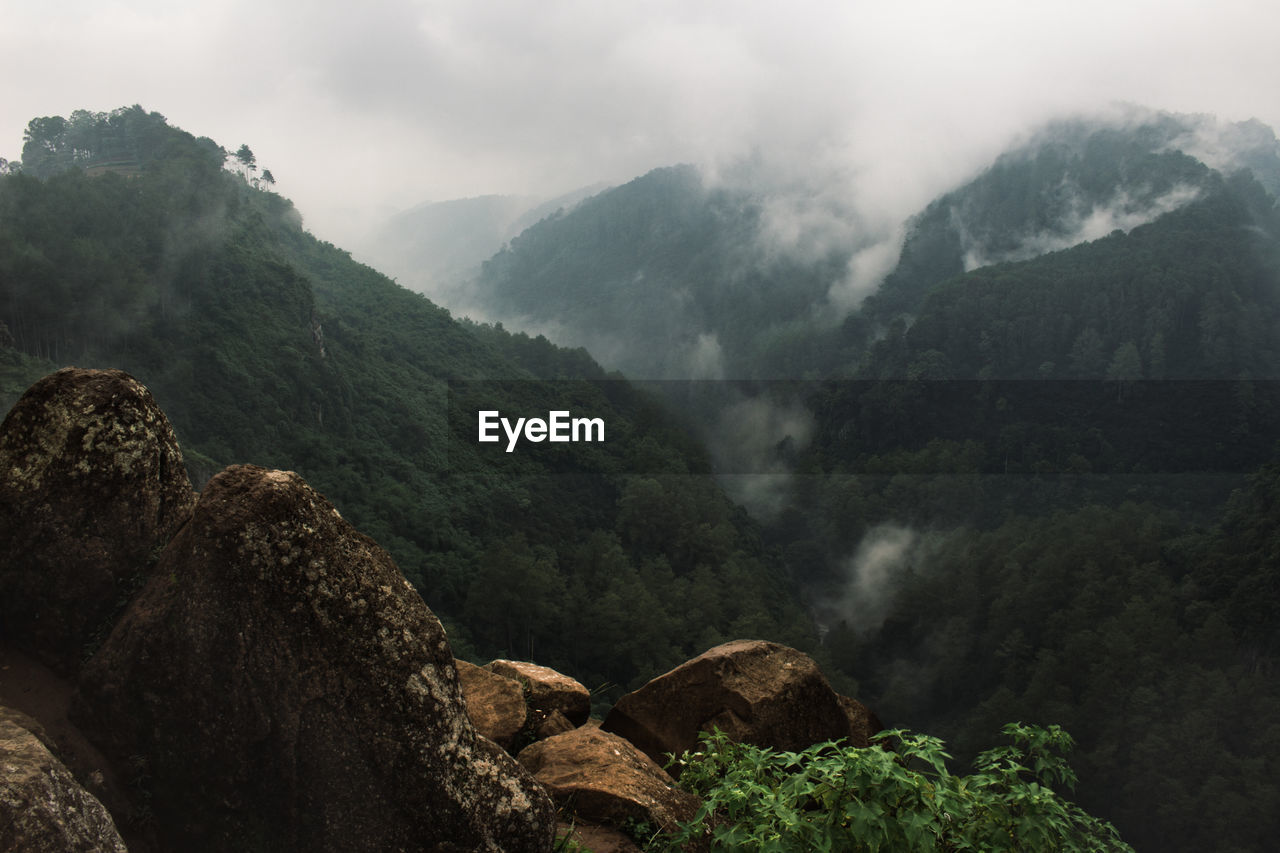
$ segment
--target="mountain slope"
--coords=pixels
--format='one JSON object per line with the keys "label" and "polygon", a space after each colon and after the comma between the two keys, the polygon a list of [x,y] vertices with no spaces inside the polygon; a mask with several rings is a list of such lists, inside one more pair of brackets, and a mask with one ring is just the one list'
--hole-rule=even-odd
{"label": "mountain slope", "polygon": [[[1275,199],[1250,172],[1225,175],[1182,153],[1151,150],[1165,142],[1091,131],[1081,135],[1083,155],[1066,146],[1002,161],[978,180],[931,205],[918,219],[897,270],[844,333],[877,339],[841,380],[813,385],[814,440],[800,457],[791,513],[769,532],[787,541],[793,572],[810,565],[810,598],[825,623],[827,648],[884,715],[942,735],[965,757],[1003,719],[1062,724],[1079,740],[1080,801],[1112,821],[1139,850],[1267,849],[1275,829],[1276,791],[1263,767],[1278,756],[1272,729],[1276,578],[1265,514],[1274,486],[1280,401],[1280,216]],[[1133,225],[1077,242],[1089,219],[1118,221],[1132,212]],[[965,271],[966,259],[983,255],[1008,259]]]}
{"label": "mountain slope", "polygon": [[[451,624],[458,653],[529,656],[573,672],[585,682],[625,685],[679,662],[714,640],[751,632],[806,646],[810,629],[746,518],[704,476],[704,454],[653,403],[578,354],[551,348],[544,358],[563,364],[566,382],[545,382],[504,355],[528,347],[494,329],[489,343],[438,307],[306,233],[289,201],[254,186],[250,175],[225,170],[223,151],[136,107],[109,114],[76,113],[70,121],[39,120],[29,129],[32,168],[0,178],[0,318],[11,332],[15,365],[34,359],[125,368],[149,386],[174,423],[199,483],[232,460],[297,470],[332,499],[352,522],[385,545],[431,605]],[[476,443],[476,412],[482,408],[530,417],[561,409],[604,419],[609,433],[602,445],[535,445],[512,454]],[[591,607],[599,622],[581,618],[587,601],[614,601],[613,608]]]}
{"label": "mountain slope", "polygon": [[501,249],[506,242],[540,220],[575,205],[603,187],[592,186],[546,200],[522,196],[491,195],[423,204],[398,214],[381,223],[357,248],[357,255],[394,278],[405,287],[427,295],[437,302],[456,310],[467,310],[471,300],[462,285],[475,276],[483,262]]}
{"label": "mountain slope", "polygon": [[1247,168],[1274,194],[1280,187],[1280,146],[1271,130],[1257,122],[1228,125],[1204,116],[1184,116],[1137,111],[1118,121],[1075,119],[1052,123],[1035,133],[1029,141],[1009,151],[970,182],[938,198],[914,218],[897,267],[868,300],[863,313],[884,321],[899,313],[913,313],[930,287],[964,272],[1000,262],[1025,260],[1146,224],[1209,193],[1215,170],[1225,177]]}
{"label": "mountain slope", "polygon": [[637,379],[697,379],[780,375],[806,345],[803,332],[830,285],[841,273],[846,259],[839,251],[814,262],[774,250],[760,239],[765,201],[744,190],[708,185],[694,167],[682,166],[657,170],[584,201],[574,209],[529,228],[485,264],[472,289],[477,305],[489,316],[519,327],[541,329],[556,339],[585,347],[600,361]]}

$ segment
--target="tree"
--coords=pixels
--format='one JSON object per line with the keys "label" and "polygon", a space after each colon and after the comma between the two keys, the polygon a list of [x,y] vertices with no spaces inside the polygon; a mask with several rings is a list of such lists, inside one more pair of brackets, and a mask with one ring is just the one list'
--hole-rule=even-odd
{"label": "tree", "polygon": [[242,144],[236,152],[234,156],[240,165],[242,175],[248,180],[256,184],[253,174],[256,170],[256,157],[247,144]]}
{"label": "tree", "polygon": [[1117,382],[1118,392],[1118,399],[1123,400],[1134,382],[1141,380],[1143,375],[1143,368],[1139,351],[1135,343],[1129,340],[1116,349],[1108,369],[1106,377],[1108,381]]}

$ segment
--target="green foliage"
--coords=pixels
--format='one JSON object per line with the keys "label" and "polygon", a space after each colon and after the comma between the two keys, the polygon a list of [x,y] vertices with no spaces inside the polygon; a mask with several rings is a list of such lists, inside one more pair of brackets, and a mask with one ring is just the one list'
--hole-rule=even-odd
{"label": "green foliage", "polygon": [[1073,788],[1076,776],[1064,759],[1074,742],[1061,728],[1008,724],[1003,729],[1014,743],[981,753],[970,776],[953,775],[946,766],[947,755],[939,738],[897,730],[882,733],[871,748],[853,748],[840,741],[819,744],[800,753],[779,752],[734,742],[722,732],[703,735],[699,749],[676,760],[682,786],[704,798],[703,808],[675,837],[662,840],[662,849],[676,850],[710,840],[711,850],[806,851],[911,851],[1008,850],[1129,851],[1112,827],[1064,799],[1058,791]]}

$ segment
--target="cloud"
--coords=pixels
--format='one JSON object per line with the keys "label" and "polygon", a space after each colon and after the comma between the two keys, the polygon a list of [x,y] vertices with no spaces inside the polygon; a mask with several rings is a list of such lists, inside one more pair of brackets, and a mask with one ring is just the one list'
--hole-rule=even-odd
{"label": "cloud", "polygon": [[883,524],[870,529],[864,536],[853,554],[843,561],[843,582],[841,590],[835,597],[818,603],[815,608],[819,621],[831,626],[842,621],[860,635],[879,629],[889,613],[898,576],[907,569],[918,571],[926,555],[926,539],[911,529],[891,524]]}
{"label": "cloud", "polygon": [[[376,0],[366,3],[224,0],[192,4],[123,0],[112,3],[25,4],[8,10],[0,44],[0,71],[10,83],[0,113],[0,154],[18,156],[23,126],[35,116],[140,103],[186,129],[232,147],[247,141],[321,237],[346,243],[370,217],[419,203],[495,192],[546,195],[598,181],[617,183],[661,165],[692,161],[715,171],[754,156],[771,168],[809,169],[808,183],[868,223],[901,219],[984,164],[1014,134],[1053,115],[1118,99],[1181,112],[1210,112],[1280,124],[1272,83],[1280,74],[1272,33],[1280,29],[1280,7],[1259,0],[1017,3],[1001,0],[851,4],[805,0],[789,3],[655,0],[651,2]],[[830,209],[821,199],[800,212]]]}
{"label": "cloud", "polygon": [[1071,199],[1070,210],[1052,229],[1024,235],[1016,248],[993,253],[989,247],[976,240],[961,226],[961,235],[965,250],[964,269],[968,271],[994,263],[1024,260],[1102,238],[1118,230],[1126,233],[1136,227],[1150,222],[1199,198],[1203,191],[1198,187],[1180,184],[1149,201],[1134,197],[1130,192],[1120,189],[1103,203],[1085,207],[1078,194]]}

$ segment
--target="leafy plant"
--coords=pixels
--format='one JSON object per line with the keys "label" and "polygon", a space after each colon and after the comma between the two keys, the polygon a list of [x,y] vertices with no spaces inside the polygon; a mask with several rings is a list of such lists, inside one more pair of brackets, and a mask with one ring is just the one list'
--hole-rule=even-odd
{"label": "leafy plant", "polygon": [[1003,728],[1014,743],[989,749],[978,757],[973,775],[959,776],[949,772],[941,739],[897,729],[883,732],[872,747],[856,749],[839,740],[819,744],[799,753],[781,752],[734,742],[721,731],[704,735],[698,749],[672,762],[681,771],[680,784],[705,799],[695,818],[655,849],[685,849],[687,845],[710,844],[711,850],[805,851],[1006,850],[1128,851],[1113,827],[1061,797],[1055,788],[1072,788],[1076,777],[1064,758],[1074,741],[1058,726],[1041,727],[1012,723]]}

